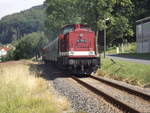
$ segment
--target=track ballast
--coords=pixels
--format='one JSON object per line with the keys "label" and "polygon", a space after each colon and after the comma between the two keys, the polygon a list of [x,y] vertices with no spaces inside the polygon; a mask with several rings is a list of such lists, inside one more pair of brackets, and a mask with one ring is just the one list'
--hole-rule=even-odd
{"label": "track ballast", "polygon": [[150,111],[150,104],[149,99],[150,101],[150,95],[142,92],[136,91],[138,90],[131,89],[129,88],[104,79],[99,77],[93,76],[85,77],[80,78],[75,76],[72,76],[72,78],[83,86],[85,87],[97,95],[104,98],[106,101],[112,104],[116,107],[126,112],[135,113],[146,113]]}

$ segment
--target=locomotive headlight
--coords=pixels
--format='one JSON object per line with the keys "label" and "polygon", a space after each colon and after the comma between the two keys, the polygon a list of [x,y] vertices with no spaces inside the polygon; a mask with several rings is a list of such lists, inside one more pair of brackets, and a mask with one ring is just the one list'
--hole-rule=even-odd
{"label": "locomotive headlight", "polygon": [[82,33],[78,36],[83,37],[83,34]]}
{"label": "locomotive headlight", "polygon": [[71,51],[70,50],[69,55],[74,55],[74,53],[75,52]]}
{"label": "locomotive headlight", "polygon": [[89,55],[94,55],[94,53],[95,52],[91,51],[90,50]]}

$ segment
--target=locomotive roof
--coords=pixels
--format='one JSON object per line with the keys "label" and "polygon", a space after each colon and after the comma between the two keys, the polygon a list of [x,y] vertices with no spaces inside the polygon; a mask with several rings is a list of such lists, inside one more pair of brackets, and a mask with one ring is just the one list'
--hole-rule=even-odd
{"label": "locomotive roof", "polygon": [[67,25],[62,28],[63,29],[70,26],[74,26],[78,25],[82,26],[89,27],[89,26],[85,24],[86,25],[82,24],[69,24],[71,25]]}

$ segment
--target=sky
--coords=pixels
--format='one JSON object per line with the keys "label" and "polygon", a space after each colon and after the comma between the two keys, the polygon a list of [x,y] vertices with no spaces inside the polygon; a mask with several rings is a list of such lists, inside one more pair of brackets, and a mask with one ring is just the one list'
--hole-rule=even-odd
{"label": "sky", "polygon": [[0,0],[0,19],[5,16],[8,15],[15,13],[17,13],[21,11],[23,11],[32,7],[38,5],[42,4],[45,0]]}

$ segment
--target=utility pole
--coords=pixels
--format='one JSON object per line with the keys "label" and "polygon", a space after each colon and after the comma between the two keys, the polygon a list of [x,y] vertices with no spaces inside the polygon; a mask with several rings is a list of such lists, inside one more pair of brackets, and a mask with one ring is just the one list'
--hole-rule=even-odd
{"label": "utility pole", "polygon": [[107,42],[106,37],[106,21],[110,19],[111,18],[106,18],[108,19],[104,19],[104,59],[106,56],[106,46],[107,48],[106,40]]}
{"label": "utility pole", "polygon": [[106,56],[106,27],[105,29],[106,25],[106,21],[104,21],[104,59]]}

